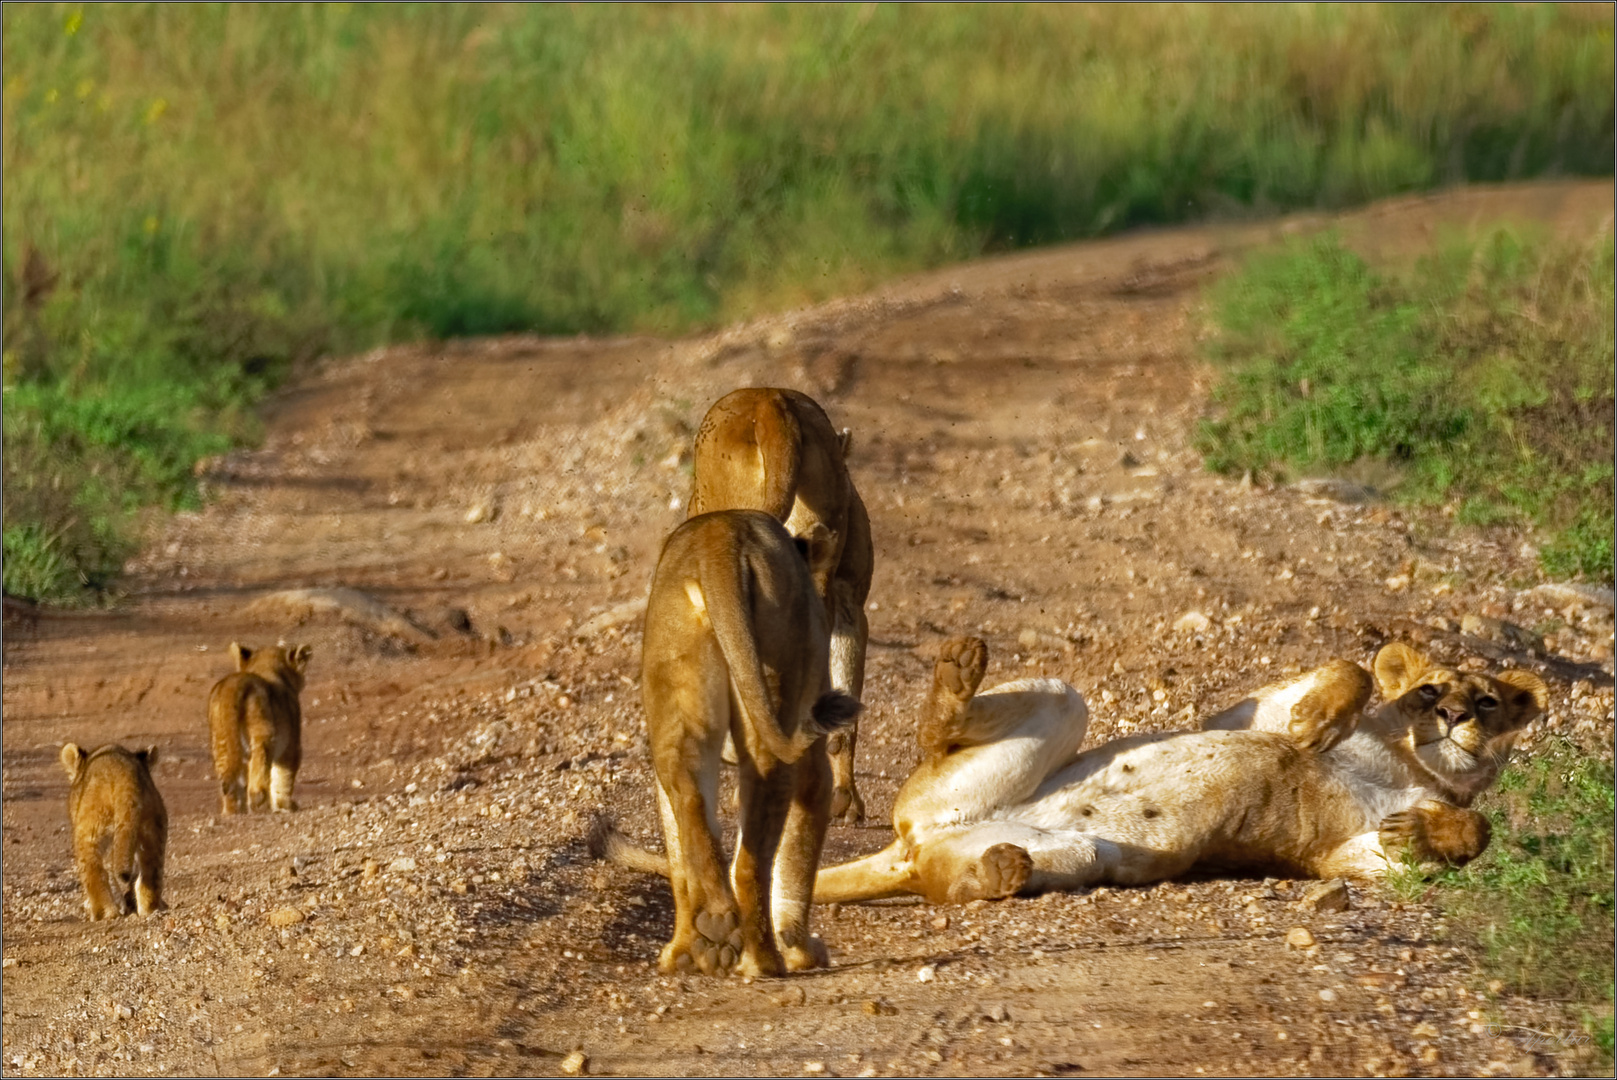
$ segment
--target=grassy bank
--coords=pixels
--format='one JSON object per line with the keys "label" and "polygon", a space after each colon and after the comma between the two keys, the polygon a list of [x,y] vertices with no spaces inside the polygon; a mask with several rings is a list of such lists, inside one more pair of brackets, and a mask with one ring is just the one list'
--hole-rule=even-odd
{"label": "grassy bank", "polygon": [[1208,351],[1225,372],[1214,393],[1218,414],[1203,426],[1199,440],[1212,468],[1285,475],[1330,473],[1372,462],[1382,464],[1394,498],[1416,503],[1449,504],[1460,523],[1524,522],[1542,531],[1542,567],[1555,577],[1612,578],[1614,509],[1613,238],[1609,230],[1576,245],[1531,242],[1501,230],[1478,243],[1443,243],[1410,268],[1375,270],[1329,235],[1295,242],[1252,258],[1241,272],[1219,282],[1210,295],[1215,328]]}
{"label": "grassy bank", "polygon": [[1613,766],[1608,762],[1587,758],[1569,743],[1557,742],[1513,763],[1480,806],[1494,826],[1490,850],[1466,868],[1442,872],[1433,883],[1407,872],[1393,876],[1393,888],[1407,897],[1422,896],[1437,902],[1460,929],[1460,942],[1471,950],[1481,978],[1499,991],[1567,1003],[1583,1029],[1573,1038],[1554,1038],[1540,1047],[1547,1052],[1582,1051],[1581,1075],[1609,1074],[1613,1058],[1614,835]]}
{"label": "grassy bank", "polygon": [[1612,11],[1604,6],[1314,7],[501,7],[328,5],[8,6],[4,7],[4,243],[5,465],[5,588],[60,598],[108,578],[133,535],[131,508],[186,499],[185,461],[244,432],[238,417],[258,392],[302,358],[405,338],[509,331],[674,330],[858,289],[884,276],[1000,248],[1087,236],[1135,224],[1348,203],[1446,182],[1610,171],[1613,156]]}

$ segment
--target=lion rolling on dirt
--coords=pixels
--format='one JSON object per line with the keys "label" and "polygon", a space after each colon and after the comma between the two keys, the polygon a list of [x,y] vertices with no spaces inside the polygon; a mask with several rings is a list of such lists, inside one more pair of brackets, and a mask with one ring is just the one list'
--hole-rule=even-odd
{"label": "lion rolling on dirt", "polygon": [[132,909],[144,916],[165,906],[161,898],[167,833],[166,808],[149,771],[158,758],[155,746],[133,752],[111,743],[88,753],[72,742],[64,745],[60,757],[70,781],[68,805],[75,863],[84,892],[87,911],[92,921],[126,914]]}
{"label": "lion rolling on dirt", "polygon": [[[690,519],[667,538],[655,572],[646,614],[642,690],[676,910],[674,935],[660,955],[663,972],[694,970],[710,974],[777,975],[826,963],[823,948],[807,931],[813,881],[830,815],[830,770],[824,737],[853,719],[860,705],[830,686],[826,616],[810,576],[830,558],[828,530],[818,526],[808,540],[795,541],[774,517],[758,511],[727,510]],[[740,830],[730,880],[726,881],[716,813],[720,758],[727,734],[732,736],[740,758]]]}
{"label": "lion rolling on dirt", "polygon": [[[803,539],[822,526],[829,535],[829,551],[812,576],[816,593],[824,600],[830,617],[831,685],[857,700],[862,693],[868,632],[865,608],[873,571],[873,549],[867,512],[845,466],[850,439],[846,431],[839,436],[822,408],[808,396],[790,389],[746,388],[731,392],[714,404],[703,418],[695,442],[690,517],[723,509],[753,509],[775,516],[792,536]],[[830,736],[833,776],[832,818],[852,824],[863,818],[863,804],[853,779],[857,726],[851,724]]]}
{"label": "lion rolling on dirt", "polygon": [[250,649],[232,641],[230,650],[238,670],[219,681],[211,690],[207,706],[215,773],[219,782],[222,813],[230,814],[268,806],[275,812],[296,810],[292,792],[301,758],[301,713],[299,699],[311,650],[308,645]]}
{"label": "lion rolling on dirt", "polygon": [[1435,665],[1406,645],[1390,644],[1375,657],[1375,680],[1386,704],[1366,714],[1370,681],[1357,666],[1341,660],[1261,691],[1206,723],[1208,730],[1127,737],[1079,754],[1088,712],[1073,688],[1051,680],[1023,680],[977,695],[986,652],[976,639],[956,639],[942,650],[920,732],[927,758],[905,783],[894,805],[895,842],[879,853],[819,872],[815,902],[848,902],[908,893],[947,903],[1098,884],[1140,885],[1178,876],[1193,869],[1269,871],[1289,876],[1374,878],[1408,855],[1421,864],[1462,863],[1480,854],[1489,840],[1487,820],[1465,806],[1494,779],[1516,734],[1545,708],[1546,687],[1531,673],[1466,674]]}

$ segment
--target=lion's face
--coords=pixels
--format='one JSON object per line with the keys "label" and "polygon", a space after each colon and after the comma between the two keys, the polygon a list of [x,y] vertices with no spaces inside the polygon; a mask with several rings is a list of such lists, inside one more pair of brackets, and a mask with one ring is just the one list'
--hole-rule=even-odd
{"label": "lion's face", "polygon": [[1518,732],[1545,710],[1547,690],[1538,677],[1526,671],[1507,671],[1497,676],[1459,671],[1436,665],[1407,646],[1394,644],[1384,648],[1375,660],[1376,678],[1382,694],[1406,720],[1408,736],[1418,757],[1434,772],[1460,778],[1496,762],[1508,750]]}

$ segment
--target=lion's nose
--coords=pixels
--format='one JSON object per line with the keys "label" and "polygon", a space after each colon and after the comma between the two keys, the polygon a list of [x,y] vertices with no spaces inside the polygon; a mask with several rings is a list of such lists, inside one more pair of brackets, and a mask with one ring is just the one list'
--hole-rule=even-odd
{"label": "lion's nose", "polygon": [[1464,710],[1446,706],[1439,706],[1436,711],[1443,725],[1445,733],[1465,720],[1469,714]]}

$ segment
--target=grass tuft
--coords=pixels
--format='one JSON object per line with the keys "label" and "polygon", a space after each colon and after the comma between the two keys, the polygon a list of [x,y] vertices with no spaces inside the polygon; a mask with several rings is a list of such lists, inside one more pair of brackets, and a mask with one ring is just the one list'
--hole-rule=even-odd
{"label": "grass tuft", "polygon": [[1215,328],[1207,353],[1224,373],[1213,394],[1218,413],[1200,427],[1199,444],[1211,469],[1277,475],[1337,471],[1359,462],[1377,462],[1391,471],[1395,497],[1418,504],[1451,503],[1461,524],[1524,523],[1543,529],[1542,568],[1552,576],[1612,579],[1614,506],[1613,245],[1610,229],[1586,242],[1568,245],[1527,240],[1508,230],[1496,231],[1478,243],[1444,242],[1404,272],[1373,268],[1327,233],[1252,256],[1241,272],[1217,282],[1210,293]]}

